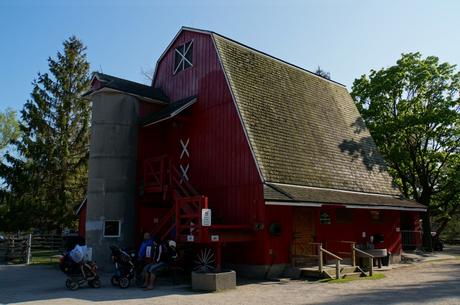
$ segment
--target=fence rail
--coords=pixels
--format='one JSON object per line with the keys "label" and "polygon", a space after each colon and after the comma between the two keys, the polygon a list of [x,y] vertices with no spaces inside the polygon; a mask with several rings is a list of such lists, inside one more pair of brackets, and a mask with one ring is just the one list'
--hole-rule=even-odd
{"label": "fence rail", "polygon": [[8,235],[4,241],[0,243],[0,262],[14,264],[28,264],[32,262],[34,258],[44,258],[59,254],[63,251],[64,245],[64,241],[63,237],[59,235],[43,234],[23,234],[21,235]]}

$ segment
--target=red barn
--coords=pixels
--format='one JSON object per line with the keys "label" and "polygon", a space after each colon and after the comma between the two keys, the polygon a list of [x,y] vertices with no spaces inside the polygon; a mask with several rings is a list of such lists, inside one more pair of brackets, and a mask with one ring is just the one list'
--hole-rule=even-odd
{"label": "red barn", "polygon": [[151,231],[159,239],[174,238],[182,245],[196,245],[215,248],[218,264],[221,260],[244,274],[259,276],[280,274],[287,265],[305,263],[315,252],[319,242],[326,249],[338,255],[347,256],[351,241],[361,246],[387,249],[396,260],[401,252],[401,230],[418,230],[419,212],[426,210],[423,206],[403,198],[392,182],[385,165],[358,111],[344,86],[213,32],[187,28],[182,28],[158,60],[151,87],[99,73],[95,74],[89,96],[93,103],[93,133],[91,144],[86,229],[89,244],[93,244],[96,255],[115,240],[125,245],[133,245],[143,231]]}

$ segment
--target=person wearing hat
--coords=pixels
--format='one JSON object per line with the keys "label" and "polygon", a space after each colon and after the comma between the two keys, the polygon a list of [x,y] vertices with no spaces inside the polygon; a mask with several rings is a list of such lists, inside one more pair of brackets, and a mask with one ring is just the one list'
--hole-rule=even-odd
{"label": "person wearing hat", "polygon": [[176,242],[172,240],[169,240],[165,242],[157,245],[153,248],[152,263],[148,264],[145,268],[144,284],[143,286],[144,290],[153,290],[155,281],[159,272],[167,268],[171,262],[177,259]]}

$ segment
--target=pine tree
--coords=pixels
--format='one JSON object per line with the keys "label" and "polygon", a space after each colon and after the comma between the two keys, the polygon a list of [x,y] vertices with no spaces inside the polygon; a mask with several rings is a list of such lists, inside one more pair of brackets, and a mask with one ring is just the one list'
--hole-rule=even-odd
{"label": "pine tree", "polygon": [[22,134],[20,138],[14,142],[18,156],[7,155],[7,161],[1,166],[0,175],[4,178],[10,192],[10,209],[15,211],[16,216],[24,215],[23,220],[29,224],[22,223],[17,227],[26,228],[57,229],[71,224],[74,219],[73,208],[84,196],[86,187],[90,121],[90,103],[80,96],[90,87],[89,64],[86,58],[86,48],[80,40],[73,36],[63,42],[63,52],[58,52],[56,58],[48,58],[49,73],[39,74],[33,85],[31,99],[27,101],[21,113],[20,129]]}

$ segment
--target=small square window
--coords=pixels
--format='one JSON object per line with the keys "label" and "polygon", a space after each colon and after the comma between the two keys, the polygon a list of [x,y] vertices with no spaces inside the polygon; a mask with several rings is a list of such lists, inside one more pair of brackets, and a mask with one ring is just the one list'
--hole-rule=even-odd
{"label": "small square window", "polygon": [[377,223],[382,223],[383,221],[383,212],[379,211],[370,211],[371,219],[372,222]]}
{"label": "small square window", "polygon": [[193,66],[192,60],[193,58],[193,41],[190,41],[176,48],[174,54],[174,74]]}
{"label": "small square window", "polygon": [[103,233],[104,237],[120,237],[120,229],[121,231],[120,221],[118,220],[105,220],[104,223],[104,231]]}
{"label": "small square window", "polygon": [[324,211],[320,213],[320,224],[331,224],[331,218],[329,213]]}

